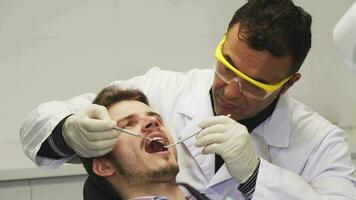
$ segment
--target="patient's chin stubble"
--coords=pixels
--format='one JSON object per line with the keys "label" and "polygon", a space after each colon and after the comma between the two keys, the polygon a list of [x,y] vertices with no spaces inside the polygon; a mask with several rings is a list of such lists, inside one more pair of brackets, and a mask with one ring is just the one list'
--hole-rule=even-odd
{"label": "patient's chin stubble", "polygon": [[179,171],[179,168],[177,164],[163,167],[157,168],[153,170],[144,172],[138,172],[123,166],[123,165],[120,160],[115,158],[115,157],[112,153],[109,158],[113,164],[117,172],[125,179],[129,182],[135,184],[141,184],[152,183],[152,181],[157,182],[162,182],[167,181],[171,179],[175,179],[175,178]]}

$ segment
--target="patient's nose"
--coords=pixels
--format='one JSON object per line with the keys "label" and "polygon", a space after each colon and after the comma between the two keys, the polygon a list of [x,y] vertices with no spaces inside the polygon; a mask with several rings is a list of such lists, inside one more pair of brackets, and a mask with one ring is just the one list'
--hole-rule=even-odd
{"label": "patient's nose", "polygon": [[160,124],[158,120],[154,117],[149,116],[151,117],[146,118],[144,124],[142,128],[144,132],[151,131],[152,131],[159,128],[160,126]]}

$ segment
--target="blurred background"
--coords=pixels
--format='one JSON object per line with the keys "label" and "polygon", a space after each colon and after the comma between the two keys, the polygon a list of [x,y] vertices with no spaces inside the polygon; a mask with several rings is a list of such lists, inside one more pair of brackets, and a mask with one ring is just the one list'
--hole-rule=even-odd
{"label": "blurred background", "polygon": [[[97,92],[111,81],[125,79],[144,73],[154,65],[169,70],[186,71],[193,68],[212,68],[216,65],[213,55],[216,46],[226,30],[228,23],[236,9],[246,2],[241,0],[149,0],[30,0],[0,0],[0,109],[2,113],[0,117],[1,136],[0,141],[0,154],[2,161],[0,169],[0,199],[15,197],[12,199],[49,199],[44,196],[61,191],[70,191],[59,195],[52,195],[51,199],[63,199],[63,195],[68,195],[66,199],[81,199],[81,191],[85,173],[80,167],[69,165],[53,172],[39,170],[23,155],[18,136],[20,127],[29,112],[38,104],[52,100],[65,100],[85,92]],[[356,93],[354,87],[356,83],[356,75],[348,71],[332,42],[332,30],[337,22],[354,1],[350,0],[333,1],[329,0],[295,0],[294,3],[301,6],[313,16],[313,32],[312,48],[301,70],[302,78],[290,91],[290,95],[303,102],[340,127],[347,131],[351,151],[356,153]]]}

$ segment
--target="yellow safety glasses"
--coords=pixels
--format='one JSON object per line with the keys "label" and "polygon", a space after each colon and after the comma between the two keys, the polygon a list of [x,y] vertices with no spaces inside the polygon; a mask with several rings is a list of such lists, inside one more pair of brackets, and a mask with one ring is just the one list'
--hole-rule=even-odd
{"label": "yellow safety glasses", "polygon": [[[251,78],[238,70],[228,62],[225,58],[222,53],[222,47],[226,39],[226,34],[218,45],[215,52],[215,58],[225,66],[225,69],[222,69],[217,66],[216,72],[219,77],[226,83],[237,82],[240,88],[240,92],[241,92],[245,95],[261,100],[266,98],[272,93],[279,88],[290,79],[292,75],[283,80],[278,83],[273,85],[262,83]],[[233,73],[233,77],[232,75],[231,71]]]}

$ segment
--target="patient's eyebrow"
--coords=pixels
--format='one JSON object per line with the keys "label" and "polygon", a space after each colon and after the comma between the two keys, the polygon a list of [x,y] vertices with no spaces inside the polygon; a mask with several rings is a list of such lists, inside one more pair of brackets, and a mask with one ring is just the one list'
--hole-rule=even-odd
{"label": "patient's eyebrow", "polygon": [[[163,123],[162,117],[156,112],[152,111],[149,111],[145,113],[148,116],[153,116],[157,117],[161,124],[162,123]],[[117,124],[122,121],[128,120],[134,117],[136,117],[134,116],[138,114],[134,113],[132,114],[131,114],[125,117],[121,118],[116,121],[117,123]]]}
{"label": "patient's eyebrow", "polygon": [[163,123],[162,116],[161,118],[160,114],[157,114],[159,113],[152,111],[150,111],[146,113],[148,116],[153,116],[157,117],[160,122]]}
{"label": "patient's eyebrow", "polygon": [[117,124],[122,121],[128,120],[134,116],[135,114],[136,116],[135,112],[134,114],[131,114],[125,117],[121,118],[120,117],[117,121],[116,120]]}

